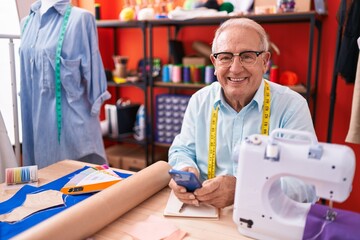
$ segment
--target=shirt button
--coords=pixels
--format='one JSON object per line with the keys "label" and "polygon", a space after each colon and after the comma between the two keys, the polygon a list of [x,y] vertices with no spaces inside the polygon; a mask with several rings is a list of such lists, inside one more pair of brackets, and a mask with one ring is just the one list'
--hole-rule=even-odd
{"label": "shirt button", "polygon": [[30,63],[33,63],[33,59],[30,59]]}

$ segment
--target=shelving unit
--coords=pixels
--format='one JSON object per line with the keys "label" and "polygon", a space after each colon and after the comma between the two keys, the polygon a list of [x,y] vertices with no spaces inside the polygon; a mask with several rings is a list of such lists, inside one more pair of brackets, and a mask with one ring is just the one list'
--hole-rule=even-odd
{"label": "shelving unit", "polygon": [[[311,99],[313,100],[313,120],[315,123],[316,113],[316,100],[318,79],[319,59],[320,54],[321,32],[322,28],[321,19],[315,11],[311,11],[307,12],[298,12],[275,14],[249,14],[244,16],[232,17],[214,17],[198,18],[179,21],[180,20],[172,20],[166,19],[152,20],[147,22],[147,26],[149,30],[149,58],[153,58],[153,29],[157,27],[171,27],[175,28],[176,36],[180,30],[185,27],[198,26],[218,25],[231,18],[247,17],[261,24],[278,24],[301,23],[309,23],[309,38],[308,61],[306,83],[305,85],[299,85],[290,87],[304,96],[309,104]],[[312,80],[313,64],[313,58],[315,38],[315,28],[318,32],[317,42],[316,44],[317,48],[315,64],[315,76]],[[151,76],[150,79],[150,86],[152,87],[161,86]]]}
{"label": "shelving unit", "polygon": [[[290,87],[304,96],[308,103],[312,100],[313,120],[315,123],[316,113],[316,101],[318,80],[319,58],[320,54],[321,32],[322,28],[321,19],[314,10],[309,12],[273,14],[251,15],[232,17],[210,17],[185,20],[180,20],[160,19],[144,21],[121,22],[116,20],[104,21],[98,21],[98,27],[111,28],[115,30],[119,28],[141,28],[143,33],[143,39],[144,59],[153,59],[154,54],[153,51],[153,29],[159,27],[166,27],[170,30],[175,29],[176,36],[183,27],[218,25],[231,18],[247,17],[256,21],[259,23],[274,24],[309,23],[309,36],[308,59],[307,71],[305,84]],[[150,108],[146,110],[147,123],[151,127],[154,116],[153,95],[154,88],[166,88],[174,90],[179,89],[188,89],[197,90],[207,85],[205,84],[173,83],[165,83],[157,80],[150,74],[145,76],[143,88],[149,89],[148,97],[146,93],[145,104]],[[154,145],[164,147],[168,147],[168,145],[154,143],[154,135],[150,127],[148,131],[149,137],[144,143],[149,145],[149,149],[153,156]],[[152,163],[153,157],[147,157],[148,165]],[[315,28],[318,31],[317,40],[315,43]],[[150,61],[150,73],[153,70],[152,61]],[[314,46],[316,46],[316,52],[314,55]],[[117,41],[115,37],[114,44],[116,45]],[[116,85],[120,87],[127,85]],[[312,58],[315,54],[315,60]]]}
{"label": "shelving unit", "polygon": [[[117,30],[124,28],[133,28],[140,29],[142,36],[143,58],[147,60],[147,28],[146,21],[133,21],[125,22],[117,20],[101,20],[96,22],[98,28],[107,28],[113,30],[114,51],[115,55],[119,53],[118,47]],[[134,83],[130,82],[122,83],[118,84],[114,82],[108,82],[108,86],[117,88],[130,87],[136,87],[142,90],[144,94],[145,118],[146,125],[151,126],[152,122],[150,117],[151,115],[147,106],[151,105],[152,103],[148,96],[148,77],[145,73],[139,81]],[[120,136],[116,138],[110,137],[112,136],[107,136],[106,139],[117,142],[136,144],[142,146],[145,150],[145,156],[147,165],[150,165],[152,163],[152,159],[149,153],[149,146],[151,146],[151,140],[150,136],[152,135],[151,128],[146,128],[145,140],[139,141],[128,135],[126,136]],[[117,89],[116,91],[116,99],[119,98]],[[144,61],[143,69],[145,70],[146,61]]]}

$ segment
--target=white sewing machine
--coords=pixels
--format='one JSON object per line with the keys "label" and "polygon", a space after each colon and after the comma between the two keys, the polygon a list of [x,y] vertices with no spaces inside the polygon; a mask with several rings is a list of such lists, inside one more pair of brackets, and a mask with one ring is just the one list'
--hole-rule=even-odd
{"label": "white sewing machine", "polygon": [[[281,188],[280,178],[286,176],[294,177],[308,184],[315,186],[317,196],[331,201],[342,202],[347,199],[351,191],[353,178],[355,170],[355,155],[352,149],[346,146],[333,144],[319,143],[312,133],[282,129],[275,129],[270,136],[258,135],[253,135],[242,142],[239,152],[236,188],[233,219],[237,226],[240,233],[247,236],[258,239],[302,239],[307,214],[312,203],[299,203],[286,196]],[[289,138],[290,135],[298,138]],[[333,213],[330,208],[329,214]],[[298,135],[302,140],[299,140]]]}

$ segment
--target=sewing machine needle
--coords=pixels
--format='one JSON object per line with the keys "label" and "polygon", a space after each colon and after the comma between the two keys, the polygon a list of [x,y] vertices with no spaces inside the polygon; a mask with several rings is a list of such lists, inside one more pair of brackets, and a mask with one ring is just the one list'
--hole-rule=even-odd
{"label": "sewing machine needle", "polygon": [[327,211],[326,216],[326,220],[330,221],[334,221],[336,217],[337,213],[333,210],[333,202],[330,198],[329,203],[329,209]]}

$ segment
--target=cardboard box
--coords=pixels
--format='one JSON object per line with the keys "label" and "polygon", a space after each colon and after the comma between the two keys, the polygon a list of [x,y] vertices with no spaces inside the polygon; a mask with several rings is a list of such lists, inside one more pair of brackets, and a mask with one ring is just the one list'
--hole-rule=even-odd
{"label": "cardboard box", "polygon": [[205,57],[193,56],[187,56],[182,59],[182,64],[185,66],[189,66],[193,65],[197,66],[202,65],[204,66],[208,64],[208,62],[206,58]]}
{"label": "cardboard box", "polygon": [[[277,8],[277,0],[255,0],[254,3],[254,8],[256,9],[260,9],[266,7],[273,7],[273,6]],[[295,11],[298,12],[305,12],[310,11],[311,1],[309,0],[302,0],[300,1],[296,1],[295,6]]]}
{"label": "cardboard box", "polygon": [[118,144],[107,148],[105,150],[108,162],[111,167],[122,169],[122,160],[123,156],[125,156],[133,152],[141,150],[141,147],[136,145],[130,144]]}

